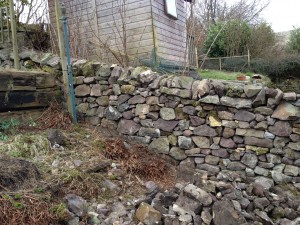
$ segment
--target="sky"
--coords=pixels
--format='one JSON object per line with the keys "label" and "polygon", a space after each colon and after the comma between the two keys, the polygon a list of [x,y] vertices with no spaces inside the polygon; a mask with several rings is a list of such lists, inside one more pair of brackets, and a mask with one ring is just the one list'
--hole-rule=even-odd
{"label": "sky", "polygon": [[[265,19],[272,27],[272,29],[276,32],[288,31],[293,29],[293,26],[297,26],[300,27],[300,0],[270,0],[270,3],[268,7],[262,12],[261,17]],[[235,0],[225,0],[226,2],[231,3],[237,1]]]}

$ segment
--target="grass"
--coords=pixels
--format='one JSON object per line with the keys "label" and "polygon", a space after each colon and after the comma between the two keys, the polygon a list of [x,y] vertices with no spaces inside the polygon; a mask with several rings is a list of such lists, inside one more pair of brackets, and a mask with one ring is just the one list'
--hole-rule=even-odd
{"label": "grass", "polygon": [[[225,71],[211,70],[201,70],[200,72],[199,70],[200,77],[204,79],[208,79],[225,80],[236,80],[237,75],[242,74],[239,72],[229,72]],[[247,73],[244,75],[251,76],[252,76],[252,73]]]}

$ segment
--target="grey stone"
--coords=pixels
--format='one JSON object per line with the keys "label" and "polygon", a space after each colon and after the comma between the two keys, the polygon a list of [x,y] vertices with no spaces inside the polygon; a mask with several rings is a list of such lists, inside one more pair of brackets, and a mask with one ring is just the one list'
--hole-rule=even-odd
{"label": "grey stone", "polygon": [[73,194],[68,194],[66,197],[67,204],[69,211],[80,217],[86,212],[87,206],[87,201],[82,198]]}
{"label": "grey stone", "polygon": [[300,141],[296,142],[290,142],[288,145],[288,147],[294,150],[299,151],[300,151]]}
{"label": "grey stone", "polygon": [[203,103],[212,104],[218,105],[220,104],[220,100],[218,95],[209,95],[205,97],[200,99],[199,101]]}
{"label": "grey stone", "polygon": [[241,171],[245,170],[246,166],[239,162],[229,162],[227,166],[227,169],[235,171]]}
{"label": "grey stone", "polygon": [[110,106],[106,108],[104,114],[107,119],[112,120],[117,120],[121,118],[122,116],[122,114],[115,108],[111,106]]}
{"label": "grey stone", "polygon": [[283,95],[283,99],[287,101],[296,101],[297,97],[297,94],[294,92],[287,92],[289,93],[284,93]]}
{"label": "grey stone", "polygon": [[220,171],[220,168],[217,166],[206,164],[197,164],[197,169],[204,170],[208,172],[208,175],[213,176],[217,175]]}
{"label": "grey stone", "polygon": [[141,116],[145,115],[149,113],[150,106],[146,104],[137,104],[135,110],[135,115],[137,116]]}
{"label": "grey stone", "polygon": [[267,160],[269,163],[277,164],[281,163],[281,157],[277,155],[271,154],[266,154]]}
{"label": "grey stone", "polygon": [[190,98],[191,96],[191,90],[185,89],[170,88],[164,87],[160,87],[160,92],[163,93],[168,94],[166,95],[171,95],[178,96],[182,98]]}
{"label": "grey stone", "polygon": [[167,137],[162,137],[158,138],[152,141],[149,146],[149,149],[155,151],[156,153],[160,153],[167,154],[169,153],[169,141]]}
{"label": "grey stone", "polygon": [[275,135],[282,137],[288,137],[292,132],[292,128],[288,122],[279,121],[274,124],[274,125],[269,127],[269,132],[273,133]]}
{"label": "grey stone", "polygon": [[260,138],[264,138],[265,136],[264,137],[265,132],[260,130],[252,129],[243,129],[237,128],[236,131],[236,135],[242,136],[253,137]]}
{"label": "grey stone", "polygon": [[221,104],[226,106],[233,107],[238,109],[247,108],[251,108],[252,106],[252,101],[247,99],[237,98],[233,98],[225,96],[223,96],[220,101]]}
{"label": "grey stone", "polygon": [[76,110],[80,113],[84,113],[83,114],[87,113],[87,112],[89,109],[89,104],[87,103],[80,103],[80,104],[76,106]]}
{"label": "grey stone", "polygon": [[272,169],[274,166],[274,164],[272,163],[263,162],[259,162],[258,165],[260,167],[267,169]]}
{"label": "grey stone", "polygon": [[200,136],[213,137],[217,136],[217,132],[212,128],[206,125],[202,125],[197,127],[194,129],[194,134]]}
{"label": "grey stone", "polygon": [[292,177],[286,175],[278,171],[271,171],[271,174],[272,178],[276,184],[279,184],[291,182],[292,178]]}
{"label": "grey stone", "polygon": [[274,225],[273,221],[269,218],[266,212],[261,211],[257,211],[255,212],[257,216],[262,219],[264,223],[262,224],[267,225]]}
{"label": "grey stone", "polygon": [[227,150],[222,148],[223,149],[214,150],[213,149],[211,154],[215,156],[217,156],[223,158],[228,158],[229,156],[229,154]]}
{"label": "grey stone", "polygon": [[266,176],[266,178],[269,174],[269,170],[262,168],[258,166],[256,166],[254,170],[255,173],[259,175]]}
{"label": "grey stone", "polygon": [[117,127],[118,132],[122,134],[133,135],[139,131],[140,127],[140,125],[131,120],[126,120],[122,119],[122,121],[121,119],[118,125],[118,129]]}
{"label": "grey stone", "polygon": [[255,179],[255,183],[260,184],[265,190],[269,190],[270,188],[274,186],[274,181],[272,179],[265,177],[256,177]]}
{"label": "grey stone", "polygon": [[139,95],[135,95],[135,96],[129,99],[128,102],[130,105],[135,104],[141,104],[146,102],[146,99],[143,97]]}
{"label": "grey stone", "polygon": [[174,159],[179,160],[180,160],[180,161],[185,159],[187,158],[187,154],[186,156],[185,151],[177,147],[172,147],[170,150],[170,154],[169,152],[170,156],[172,156]]}
{"label": "grey stone", "polygon": [[273,147],[273,141],[269,139],[264,139],[253,137],[245,137],[245,144],[248,145],[256,146],[260,147],[271,148]]}
{"label": "grey stone", "polygon": [[109,97],[107,96],[100,96],[102,97],[98,97],[96,100],[97,104],[100,106],[108,106],[109,104]]}
{"label": "grey stone", "polygon": [[194,81],[192,85],[192,99],[198,99],[196,98],[201,97],[208,93],[210,89],[209,86],[210,86],[209,84],[209,80],[205,79],[204,79],[200,81],[198,80]]}
{"label": "grey stone", "polygon": [[154,127],[159,129],[163,131],[170,132],[172,132],[174,128],[178,125],[178,121],[168,121],[161,119],[156,120],[158,121],[154,121]]}
{"label": "grey stone", "polygon": [[167,120],[174,120],[176,116],[175,117],[175,113],[174,109],[170,108],[161,108],[160,111],[160,115],[162,119]]}
{"label": "grey stone", "polygon": [[234,119],[236,120],[249,122],[255,119],[255,115],[252,113],[244,110],[240,110],[234,115]]}
{"label": "grey stone", "polygon": [[256,97],[253,101],[253,103],[252,103],[254,107],[261,106],[261,105],[265,105],[266,103],[266,93],[264,88],[263,88]]}
{"label": "grey stone", "polygon": [[78,86],[77,86],[74,91],[76,96],[81,97],[87,96],[90,95],[91,91],[91,89],[89,85],[83,84]]}
{"label": "grey stone", "polygon": [[264,134],[264,137],[268,139],[275,139],[275,135],[271,133],[266,131]]}
{"label": "grey stone", "polygon": [[161,220],[161,213],[153,208],[153,207],[148,204],[144,202],[142,202],[136,211],[135,216],[139,221],[146,225],[151,225],[158,224]]}
{"label": "grey stone", "polygon": [[48,137],[47,137],[51,144],[52,147],[54,144],[63,145],[65,140],[65,137],[61,130],[55,129],[50,129],[48,133]]}
{"label": "grey stone", "polygon": [[151,70],[146,70],[148,71],[145,71],[139,74],[139,81],[144,84],[148,84],[152,82],[159,76],[156,72],[152,72]]}
{"label": "grey stone", "polygon": [[220,158],[216,156],[208,155],[205,157],[205,163],[213,165],[218,165],[218,164],[220,160]]}
{"label": "grey stone", "polygon": [[299,172],[299,167],[291,165],[286,165],[284,170],[284,174],[288,175],[289,176],[298,176]]}
{"label": "grey stone", "polygon": [[193,81],[194,81],[192,77],[184,76],[176,76],[170,81],[172,82],[170,82],[168,87],[176,88],[187,89],[191,89],[192,87]]}
{"label": "grey stone", "polygon": [[263,198],[255,198],[253,202],[254,203],[254,207],[260,209],[260,210],[264,210],[266,207],[270,205],[270,201],[265,197],[261,197]]}
{"label": "grey stone", "polygon": [[210,139],[206,137],[194,136],[192,138],[193,142],[198,146],[196,147],[203,148],[209,148],[210,146]]}
{"label": "grey stone", "polygon": [[260,106],[262,107],[258,107],[254,109],[254,112],[257,113],[267,116],[272,115],[273,111],[271,108]]}
{"label": "grey stone", "polygon": [[153,120],[151,119],[144,119],[146,120],[141,120],[140,122],[142,126],[147,127],[153,127]]}
{"label": "grey stone", "polygon": [[189,182],[193,182],[194,178],[194,174],[195,164],[194,160],[190,157],[186,159],[182,161],[181,161],[178,167],[178,180],[180,181]]}
{"label": "grey stone", "polygon": [[206,120],[197,116],[190,116],[192,115],[189,116],[190,120],[192,126],[199,126],[205,124],[206,121],[204,121]]}
{"label": "grey stone", "polygon": [[190,121],[186,120],[180,120],[178,124],[178,126],[179,130],[184,131],[184,130],[188,130],[189,129]]}
{"label": "grey stone", "polygon": [[151,128],[141,127],[139,131],[139,136],[149,136],[153,138],[156,138],[160,136],[160,130],[155,128]]}
{"label": "grey stone", "polygon": [[238,212],[234,210],[234,209],[228,201],[216,201],[213,205],[212,209],[213,215],[213,223],[216,225],[226,225],[241,224],[246,221],[245,220],[244,218],[239,218]]}
{"label": "grey stone", "polygon": [[92,96],[96,96],[97,97],[101,96],[100,84],[99,86],[99,84],[96,84],[92,85],[90,96],[91,95]]}
{"label": "grey stone", "polygon": [[211,85],[212,85],[216,93],[221,97],[225,95],[226,93],[226,89],[225,85],[220,81],[214,80],[212,82],[211,80]]}
{"label": "grey stone", "polygon": [[212,199],[210,195],[205,191],[203,189],[199,188],[196,186],[192,184],[188,184],[183,190],[183,194],[194,199],[199,201],[203,206],[208,206],[212,204]]}
{"label": "grey stone", "polygon": [[242,158],[241,162],[247,166],[253,169],[256,167],[258,160],[257,156],[254,154],[249,153],[245,153],[243,157]]}
{"label": "grey stone", "polygon": [[300,118],[300,108],[293,105],[289,103],[285,102],[283,102],[277,107],[272,115],[272,118],[275,118],[281,120],[294,120],[298,118]]}
{"label": "grey stone", "polygon": [[231,128],[225,127],[223,133],[223,137],[225,138],[229,138],[234,136],[235,134],[235,130]]}
{"label": "grey stone", "polygon": [[238,127],[238,123],[234,121],[232,121],[222,120],[222,126],[234,129]]}
{"label": "grey stone", "polygon": [[201,219],[202,219],[204,223],[209,224],[211,224],[211,222],[213,218],[208,210],[203,210],[201,213]]}
{"label": "grey stone", "polygon": [[236,146],[235,142],[230,138],[221,138],[220,144],[222,147],[229,148],[235,148]]}
{"label": "grey stone", "polygon": [[195,108],[196,107],[190,106],[186,106],[184,107],[183,108],[183,112],[189,115],[194,115],[196,111]]}
{"label": "grey stone", "polygon": [[226,111],[218,111],[218,117],[222,120],[233,120],[234,114],[230,112]]}
{"label": "grey stone", "polygon": [[289,141],[289,140],[288,138],[280,137],[276,136],[274,140],[274,147],[276,148],[280,148],[278,149],[285,147],[286,145]]}
{"label": "grey stone", "polygon": [[[121,67],[117,66],[115,66],[111,72],[111,74],[108,80],[109,82],[109,84],[116,84],[118,79],[119,78],[121,74],[123,69]],[[105,75],[109,74],[109,71],[103,73],[103,72],[100,71],[102,70],[96,72],[96,74],[101,75],[99,76],[104,75]]]}
{"label": "grey stone", "polygon": [[185,149],[189,149],[193,147],[192,139],[190,137],[180,136],[178,138],[178,144],[180,148]]}
{"label": "grey stone", "polygon": [[261,85],[245,85],[244,87],[244,91],[247,97],[250,98],[254,97],[256,95],[261,91],[262,87]]}

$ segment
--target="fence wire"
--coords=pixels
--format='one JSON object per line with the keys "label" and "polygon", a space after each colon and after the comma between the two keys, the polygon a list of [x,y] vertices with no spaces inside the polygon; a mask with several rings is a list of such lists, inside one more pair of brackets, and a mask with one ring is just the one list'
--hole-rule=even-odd
{"label": "fence wire", "polygon": [[231,71],[235,72],[244,71],[248,66],[250,63],[248,54],[243,56],[226,57],[214,58],[207,58],[204,60],[203,58],[199,60],[199,64],[200,66],[203,62],[202,69],[221,70]]}

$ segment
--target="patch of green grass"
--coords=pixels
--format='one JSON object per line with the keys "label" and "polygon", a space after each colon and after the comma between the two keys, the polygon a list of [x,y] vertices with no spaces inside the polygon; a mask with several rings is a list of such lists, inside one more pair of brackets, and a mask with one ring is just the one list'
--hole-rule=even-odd
{"label": "patch of green grass", "polygon": [[[225,80],[236,80],[237,75],[242,74],[239,72],[229,72],[225,71],[211,70],[200,70],[199,73],[200,77],[204,79],[208,79]],[[252,76],[252,73],[247,73],[243,75],[249,76]]]}

